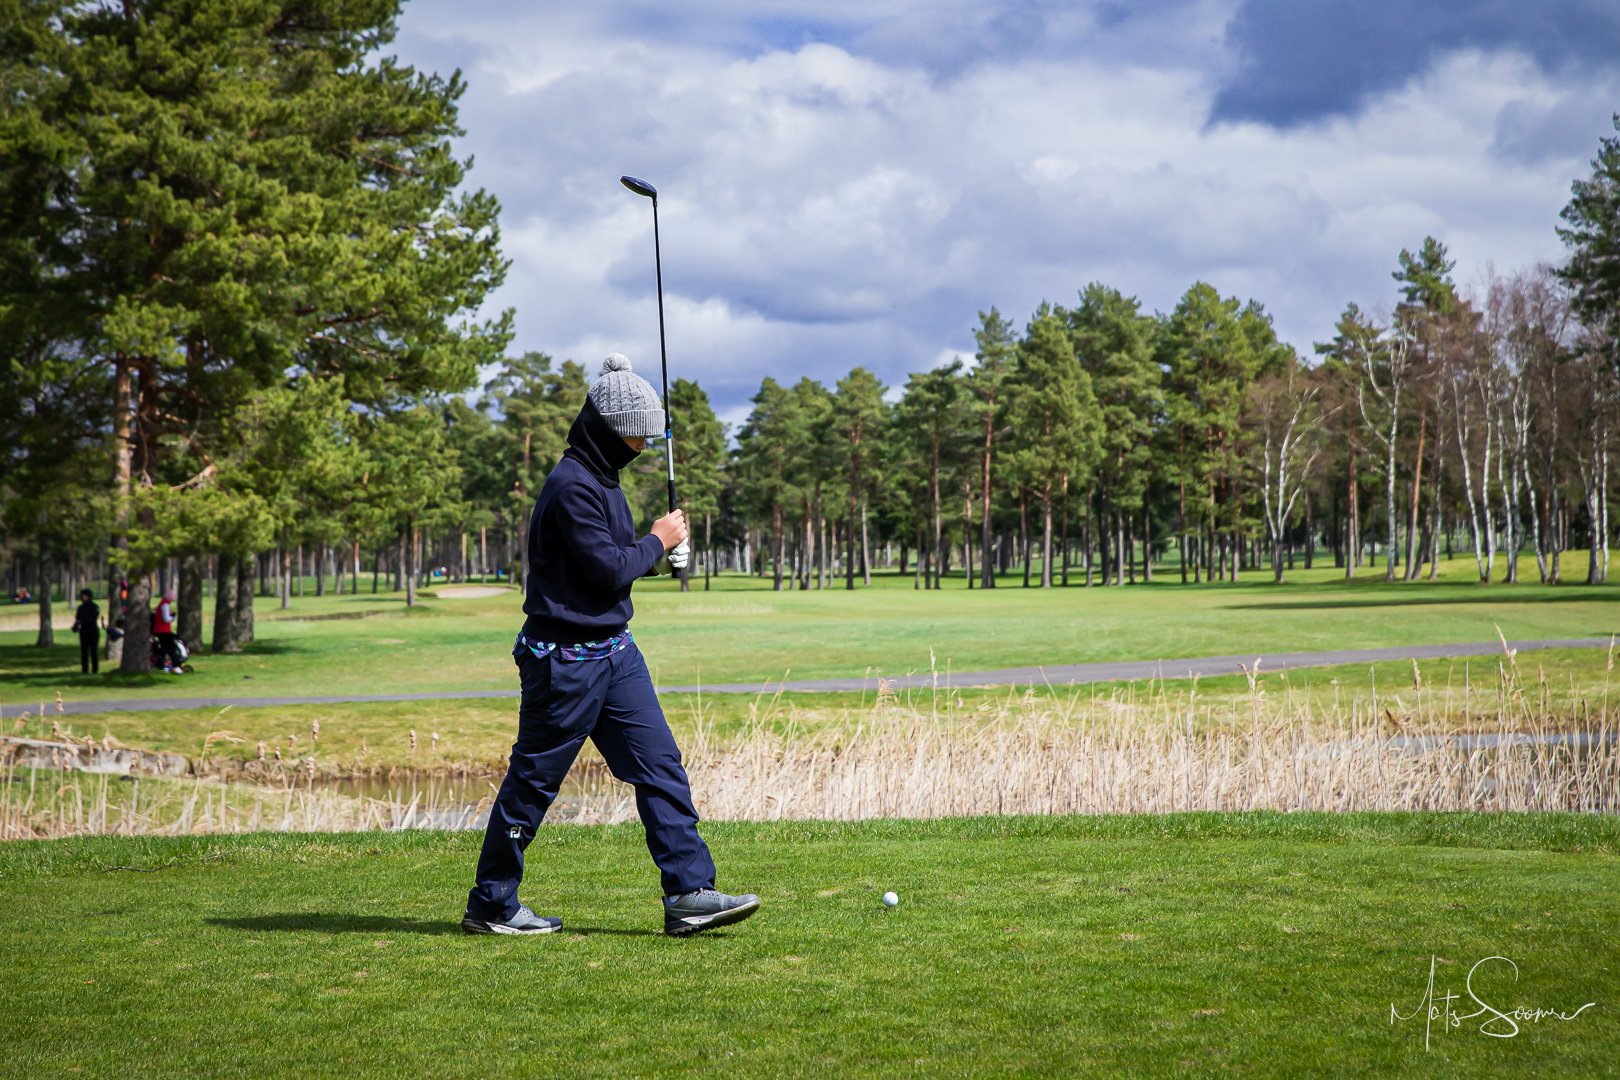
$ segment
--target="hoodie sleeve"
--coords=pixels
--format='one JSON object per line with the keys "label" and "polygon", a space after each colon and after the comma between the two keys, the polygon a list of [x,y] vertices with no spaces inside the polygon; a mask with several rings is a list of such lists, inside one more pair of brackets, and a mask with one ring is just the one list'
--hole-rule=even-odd
{"label": "hoodie sleeve", "polygon": [[620,546],[612,536],[602,494],[579,484],[572,484],[561,490],[550,508],[548,526],[559,537],[582,572],[586,582],[594,588],[614,592],[627,588],[647,573],[664,553],[663,543],[650,533],[628,546]]}

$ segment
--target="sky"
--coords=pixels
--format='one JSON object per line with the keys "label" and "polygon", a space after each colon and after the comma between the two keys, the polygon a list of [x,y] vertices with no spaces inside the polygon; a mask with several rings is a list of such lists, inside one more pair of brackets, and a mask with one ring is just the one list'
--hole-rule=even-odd
{"label": "sky", "polygon": [[1195,280],[1266,307],[1281,337],[1308,358],[1349,301],[1375,313],[1392,307],[1398,254],[1433,234],[1450,248],[1460,286],[1563,257],[1557,216],[1620,111],[1620,4],[1610,0],[1041,0],[692,0],[688,3],[407,0],[391,52],[416,67],[466,79],[457,152],[474,160],[468,183],[498,196],[509,276],[487,310],[515,310],[513,354],[534,349],[596,369],[607,352],[625,352],[656,383],[658,340],[651,207],[617,183],[627,173],[658,186],[670,376],[697,379],[727,422],[740,423],[762,378],[836,380],[861,365],[896,387],[911,374],[973,353],[978,313],[994,306],[1021,328],[1042,300],[1068,305],[1093,280],[1138,298],[1145,311],[1169,311]]}

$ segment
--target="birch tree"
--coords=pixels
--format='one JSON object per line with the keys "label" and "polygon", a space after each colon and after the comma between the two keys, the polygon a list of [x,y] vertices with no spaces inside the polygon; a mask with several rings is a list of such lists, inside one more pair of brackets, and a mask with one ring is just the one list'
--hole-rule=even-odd
{"label": "birch tree", "polygon": [[1385,581],[1395,581],[1398,526],[1396,499],[1397,460],[1403,395],[1407,392],[1413,373],[1413,337],[1393,327],[1369,339],[1347,341],[1348,358],[1359,373],[1356,397],[1358,408],[1366,427],[1384,451],[1382,473],[1385,486],[1387,538]]}
{"label": "birch tree", "polygon": [[1294,508],[1321,451],[1321,387],[1294,363],[1282,375],[1265,375],[1252,386],[1247,417],[1249,424],[1260,429],[1261,471],[1261,493],[1275,582],[1284,581],[1284,545]]}

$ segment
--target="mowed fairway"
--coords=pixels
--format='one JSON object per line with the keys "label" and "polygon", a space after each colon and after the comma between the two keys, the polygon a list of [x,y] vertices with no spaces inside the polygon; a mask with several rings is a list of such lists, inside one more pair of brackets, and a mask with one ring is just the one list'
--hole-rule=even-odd
{"label": "mowed fairway", "polygon": [[[679,942],[658,934],[656,882],[636,828],[545,828],[532,846],[527,900],[565,918],[565,933],[530,939],[468,938],[456,926],[478,837],[443,833],[32,842],[0,846],[0,984],[5,987],[8,1075],[624,1076],[675,1073],[764,1076],[876,1074],[1610,1076],[1620,1055],[1620,824],[1605,816],[1263,814],[707,826],[726,888],[758,890],[767,904],[749,924]],[[1521,1021],[1513,1039],[1480,1033],[1488,1014],[1434,1029],[1426,1051],[1422,1006],[1433,955],[1436,992],[1464,995],[1453,1011],[1474,1012],[1463,988],[1476,961],[1505,956],[1474,974],[1473,990],[1496,1009],[1586,1009],[1570,1020]],[[878,902],[886,888],[903,898],[892,912]],[[1419,1018],[1391,1024],[1391,1006]]]}
{"label": "mowed fairway", "polygon": [[[1499,629],[1511,639],[1602,637],[1620,632],[1620,592],[1613,586],[1480,585],[1471,581],[1472,563],[1457,559],[1440,582],[1391,585],[1365,578],[1348,584],[1332,569],[1296,572],[1280,587],[1253,573],[1243,583],[1184,587],[1166,582],[1127,588],[1020,589],[1011,579],[992,592],[964,590],[959,579],[940,592],[914,591],[909,577],[879,576],[871,589],[775,593],[766,579],[726,576],[712,592],[680,593],[668,579],[649,579],[637,585],[634,631],[660,684],[766,683],[780,679],[901,674],[928,670],[981,671],[1030,665],[1427,644],[1493,642]],[[192,676],[80,676],[76,642],[64,634],[54,651],[32,649],[31,631],[0,632],[0,709],[33,705],[59,692],[72,701],[138,696],[201,697],[317,695],[507,689],[515,685],[509,649],[523,618],[517,593],[478,599],[429,599],[410,611],[400,596],[297,598],[288,612],[258,600],[255,644],[239,656],[213,656],[198,648]]]}

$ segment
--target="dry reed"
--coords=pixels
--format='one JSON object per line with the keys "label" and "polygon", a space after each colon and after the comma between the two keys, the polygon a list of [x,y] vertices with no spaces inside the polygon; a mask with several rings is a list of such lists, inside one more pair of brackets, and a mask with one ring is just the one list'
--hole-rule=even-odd
{"label": "dry reed", "polygon": [[[1620,808],[1620,740],[1606,685],[1596,706],[1583,700],[1558,715],[1550,708],[1545,677],[1527,690],[1512,653],[1503,654],[1493,686],[1476,686],[1467,675],[1460,704],[1449,688],[1429,688],[1415,666],[1411,687],[1322,702],[1281,682],[1281,694],[1269,692],[1255,664],[1245,699],[1202,703],[1197,686],[1173,692],[1148,684],[1040,698],[1027,691],[968,712],[947,685],[912,701],[881,684],[874,702],[831,726],[806,730],[772,697],[756,701],[748,728],[724,739],[702,715],[684,753],[700,812],[708,819],[764,820],[1041,814],[1150,813],[1196,810],[1430,810],[1614,812]],[[0,772],[0,837],[119,833],[206,833],[266,829],[312,831],[477,827],[496,789],[480,775],[405,772],[383,797],[343,794],[318,784],[315,758],[284,764],[277,749],[274,764],[253,762],[248,783],[210,779],[85,783],[60,770],[22,769],[9,756]],[[581,762],[548,820],[567,822],[633,821],[634,799],[595,759]],[[214,732],[204,742],[232,740],[230,732]]]}

